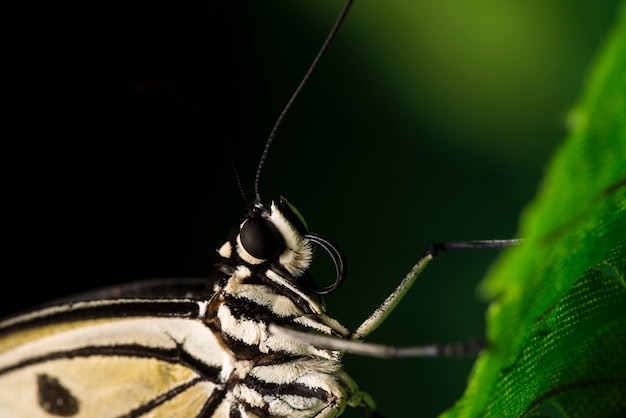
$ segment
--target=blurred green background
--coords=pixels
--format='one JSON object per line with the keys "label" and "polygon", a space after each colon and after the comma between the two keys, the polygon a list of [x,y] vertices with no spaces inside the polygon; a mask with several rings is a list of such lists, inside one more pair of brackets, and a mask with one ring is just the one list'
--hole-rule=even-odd
{"label": "blurred green background", "polygon": [[[7,60],[10,110],[5,119],[18,130],[7,141],[9,175],[6,180],[8,272],[14,290],[3,292],[3,314],[80,290],[141,278],[209,275],[216,260],[214,252],[245,212],[224,148],[225,143],[239,166],[244,186],[251,193],[255,168],[268,132],[320,46],[341,6],[340,1],[278,1],[143,3],[55,6],[17,13]],[[345,286],[327,298],[328,312],[353,330],[386,297],[431,242],[514,237],[520,211],[535,192],[546,160],[565,134],[567,111],[576,99],[595,52],[614,19],[619,1],[415,2],[358,0],[323,62],[277,135],[261,184],[266,200],[284,195],[303,213],[311,229],[339,242],[348,257],[349,273]],[[368,341],[397,345],[458,341],[484,335],[484,302],[477,299],[474,288],[497,253],[489,252],[442,254],[428,269],[396,311]],[[346,355],[345,367],[362,388],[373,396],[385,416],[435,416],[461,396],[472,359],[423,359],[379,360]],[[321,283],[328,266],[316,267]]]}

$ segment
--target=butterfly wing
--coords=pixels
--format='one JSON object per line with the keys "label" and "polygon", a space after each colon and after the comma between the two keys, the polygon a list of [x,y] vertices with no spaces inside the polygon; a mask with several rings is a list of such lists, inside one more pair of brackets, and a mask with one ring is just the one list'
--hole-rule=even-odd
{"label": "butterfly wing", "polygon": [[[189,417],[212,416],[226,406],[224,385],[220,377],[230,372],[234,360],[203,321],[208,302],[191,299],[151,299],[124,298],[62,303],[0,322],[0,404],[0,416],[22,417],[53,416],[87,417],[102,416],[102,411],[112,417],[156,416]],[[148,286],[158,290],[164,283],[154,283]]]}

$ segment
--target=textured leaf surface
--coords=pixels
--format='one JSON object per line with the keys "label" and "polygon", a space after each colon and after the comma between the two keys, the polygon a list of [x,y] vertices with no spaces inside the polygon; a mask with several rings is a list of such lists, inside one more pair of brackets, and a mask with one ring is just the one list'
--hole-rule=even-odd
{"label": "textured leaf surface", "polygon": [[495,265],[481,286],[482,293],[492,301],[487,315],[488,337],[491,347],[479,358],[464,397],[443,416],[557,416],[578,417],[611,416],[626,413],[626,290],[624,278],[626,270],[626,9],[622,7],[621,16],[596,60],[583,95],[570,117],[571,132],[550,163],[538,195],[521,216],[519,235],[527,240],[524,245],[506,252]]}

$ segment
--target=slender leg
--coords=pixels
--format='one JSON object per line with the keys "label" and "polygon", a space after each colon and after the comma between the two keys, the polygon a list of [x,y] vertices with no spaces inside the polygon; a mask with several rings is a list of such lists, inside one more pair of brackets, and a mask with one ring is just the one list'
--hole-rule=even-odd
{"label": "slender leg", "polygon": [[351,340],[346,340],[335,337],[298,331],[273,324],[269,324],[268,328],[269,332],[275,335],[283,336],[310,344],[316,347],[330,350],[347,352],[370,357],[388,358],[411,357],[459,357],[476,354],[484,345],[482,341],[474,340],[466,342],[449,344],[440,344],[400,347],[369,343]]}
{"label": "slender leg", "polygon": [[386,318],[409,290],[417,278],[432,259],[441,251],[448,251],[472,249],[497,248],[504,248],[514,246],[520,244],[521,240],[517,239],[511,239],[507,240],[481,240],[443,243],[434,243],[427,249],[401,282],[398,286],[385,300],[358,328],[352,335],[352,340],[361,340],[375,330]]}

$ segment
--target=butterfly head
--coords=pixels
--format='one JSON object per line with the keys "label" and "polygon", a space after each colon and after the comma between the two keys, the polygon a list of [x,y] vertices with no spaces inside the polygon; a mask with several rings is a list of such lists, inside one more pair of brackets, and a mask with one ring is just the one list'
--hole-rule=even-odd
{"label": "butterfly head", "polygon": [[236,240],[236,251],[241,258],[248,263],[255,265],[270,261],[276,261],[294,277],[299,277],[309,268],[312,258],[313,252],[311,244],[305,237],[308,232],[306,224],[295,208],[282,198],[267,205],[260,202],[255,203],[248,216],[240,225]]}
{"label": "butterfly head", "polygon": [[[345,258],[338,246],[331,241],[318,234],[309,231],[305,221],[297,209],[285,199],[281,198],[268,204],[258,199],[252,206],[246,218],[239,226],[235,239],[225,244],[220,250],[220,255],[228,259],[234,250],[241,260],[253,266],[266,264],[279,266],[283,270],[289,273],[293,280],[300,280],[305,283],[309,291],[321,295],[330,293],[339,287],[346,274],[346,263]],[[330,256],[335,267],[336,277],[335,282],[325,288],[319,288],[306,272],[312,263],[314,244],[322,247]]]}

